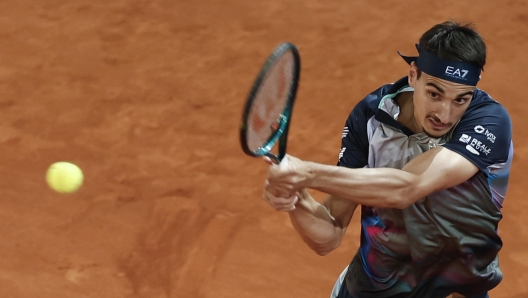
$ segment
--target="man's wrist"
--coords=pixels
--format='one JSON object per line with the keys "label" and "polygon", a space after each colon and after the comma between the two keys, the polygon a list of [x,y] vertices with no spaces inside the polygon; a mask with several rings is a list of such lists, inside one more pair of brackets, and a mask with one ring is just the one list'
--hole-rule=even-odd
{"label": "man's wrist", "polygon": [[324,165],[318,163],[312,162],[306,162],[306,171],[307,173],[306,188],[309,188],[314,189],[318,187],[319,179],[320,174],[323,169]]}

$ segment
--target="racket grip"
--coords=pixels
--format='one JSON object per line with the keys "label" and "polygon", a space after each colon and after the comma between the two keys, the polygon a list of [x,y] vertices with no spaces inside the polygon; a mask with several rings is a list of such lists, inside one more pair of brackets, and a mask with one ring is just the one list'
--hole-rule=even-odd
{"label": "racket grip", "polygon": [[279,167],[282,169],[284,169],[289,166],[287,165],[289,164],[287,156],[284,156],[280,163],[279,162]]}

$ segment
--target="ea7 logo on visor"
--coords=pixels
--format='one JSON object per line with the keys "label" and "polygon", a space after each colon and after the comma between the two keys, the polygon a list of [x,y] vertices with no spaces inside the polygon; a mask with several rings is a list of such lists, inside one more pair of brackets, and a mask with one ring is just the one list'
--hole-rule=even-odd
{"label": "ea7 logo on visor", "polygon": [[447,66],[445,73],[447,75],[461,78],[465,78],[466,76],[469,72],[468,70],[456,68],[452,66]]}
{"label": "ea7 logo on visor", "polygon": [[409,64],[415,61],[417,67],[429,75],[445,80],[470,86],[476,86],[480,79],[481,67],[474,64],[460,61],[441,58],[434,53],[423,49],[418,45],[416,45],[419,53],[419,57],[412,57],[402,56]]}

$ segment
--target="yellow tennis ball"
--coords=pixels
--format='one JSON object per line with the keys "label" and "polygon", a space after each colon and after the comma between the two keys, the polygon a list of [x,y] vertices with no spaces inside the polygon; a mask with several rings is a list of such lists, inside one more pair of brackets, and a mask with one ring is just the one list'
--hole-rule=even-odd
{"label": "yellow tennis ball", "polygon": [[83,183],[84,177],[82,170],[76,165],[68,162],[56,162],[51,165],[48,169],[46,175],[46,181],[50,188],[58,192],[63,193],[72,193],[78,190]]}

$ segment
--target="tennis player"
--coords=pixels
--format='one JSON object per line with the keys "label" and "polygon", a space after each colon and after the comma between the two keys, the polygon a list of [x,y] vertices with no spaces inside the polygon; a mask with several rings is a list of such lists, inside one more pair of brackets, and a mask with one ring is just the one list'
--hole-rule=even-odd
{"label": "tennis player", "polygon": [[[332,297],[347,298],[392,298],[409,297],[444,298],[452,294],[475,298],[483,298],[503,280],[497,257],[503,243],[497,232],[513,154],[511,120],[505,108],[484,91],[477,88],[486,59],[486,46],[481,37],[471,25],[449,21],[434,26],[422,35],[417,45],[418,57],[401,56],[410,65],[407,75],[393,83],[382,86],[368,95],[354,107],[346,122],[337,167],[302,160],[288,155],[289,164],[286,168],[270,165],[263,195],[264,199],[277,210],[288,212],[295,228],[303,240],[318,254],[325,255],[339,245],[357,206],[361,209],[361,244],[356,254],[336,283]],[[315,189],[329,194],[322,204],[314,200],[306,189]]]}

